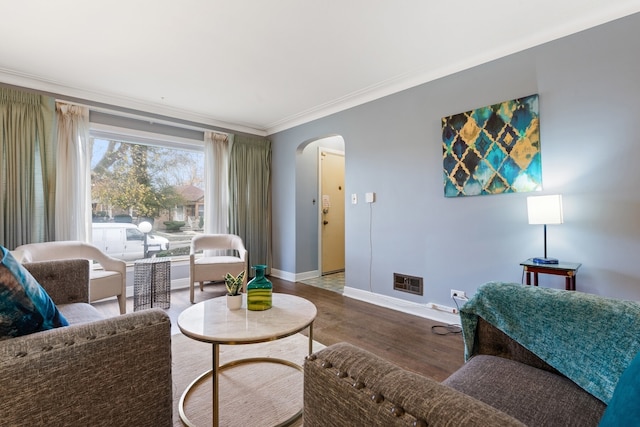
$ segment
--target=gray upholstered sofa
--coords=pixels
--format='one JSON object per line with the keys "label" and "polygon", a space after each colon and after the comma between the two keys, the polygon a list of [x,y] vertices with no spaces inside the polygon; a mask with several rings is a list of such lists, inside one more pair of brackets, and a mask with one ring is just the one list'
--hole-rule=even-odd
{"label": "gray upholstered sofa", "polygon": [[0,341],[0,425],[15,426],[63,425],[68,426],[170,426],[172,422],[172,392],[170,319],[162,310],[154,309],[132,313],[106,319],[89,303],[89,262],[85,260],[66,260],[24,264],[46,290],[69,322],[70,326]]}
{"label": "gray upholstered sofa", "polygon": [[[487,319],[477,316],[473,326],[465,331],[465,341],[468,359],[462,367],[442,383],[402,369],[364,350],[346,343],[335,344],[308,357],[304,369],[304,427],[324,426],[499,426],[597,426],[607,405],[576,384],[604,377],[600,369],[588,368],[594,363],[604,363],[605,371],[611,369],[614,373],[609,385],[615,387],[619,375],[638,352],[639,305],[633,302],[615,302],[583,294],[513,285],[507,292],[515,294],[507,304],[497,304],[489,296],[484,304]],[[535,348],[550,348],[551,352],[560,355],[560,366],[568,372],[577,373],[578,380],[574,382],[515,340],[511,338],[495,325],[504,325],[498,312],[506,305],[511,306],[521,315],[514,321],[524,326],[524,334],[532,337]],[[547,294],[544,301],[517,294],[521,292],[537,295]],[[594,355],[600,351],[608,356],[599,360]],[[584,332],[587,339],[572,339]],[[462,310],[464,324],[465,306]]]}

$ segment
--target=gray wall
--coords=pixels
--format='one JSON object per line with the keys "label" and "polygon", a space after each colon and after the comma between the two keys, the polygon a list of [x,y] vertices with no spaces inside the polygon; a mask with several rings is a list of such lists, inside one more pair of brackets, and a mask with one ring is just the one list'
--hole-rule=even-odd
{"label": "gray wall", "polygon": [[[637,127],[640,117],[640,15],[635,15],[453,75],[270,136],[273,146],[273,268],[298,275],[317,268],[317,251],[304,249],[318,226],[309,222],[308,195],[297,187],[308,188],[310,178],[298,169],[309,167],[297,158],[300,145],[328,135],[342,135],[346,154],[346,195],[357,193],[361,202],[354,206],[346,200],[346,278],[349,287],[418,302],[436,302],[450,305],[450,287],[473,293],[482,282],[493,280],[521,282],[522,272],[518,262],[543,253],[542,226],[527,225],[526,198],[530,193],[453,198],[443,197],[441,117],[535,93],[540,95],[541,144],[544,192],[536,194],[563,194],[565,223],[548,227],[549,256],[584,263],[577,277],[578,290],[621,298],[640,300],[640,270],[636,268],[640,251],[640,139]],[[424,277],[425,293],[424,297],[393,291],[392,278],[395,272]],[[563,289],[564,279],[556,276],[541,276],[541,285]],[[376,204],[364,204],[364,192],[376,191]]]}

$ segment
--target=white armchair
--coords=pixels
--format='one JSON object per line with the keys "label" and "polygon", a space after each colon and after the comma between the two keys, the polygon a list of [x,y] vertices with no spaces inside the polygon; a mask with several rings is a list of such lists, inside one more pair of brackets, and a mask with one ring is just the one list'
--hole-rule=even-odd
{"label": "white armchair", "polygon": [[12,253],[17,260],[22,263],[72,259],[85,259],[98,262],[103,269],[92,268],[90,272],[89,299],[92,302],[106,298],[116,296],[118,300],[121,315],[126,313],[126,262],[110,257],[91,244],[78,241],[53,241],[55,242],[32,243],[17,247]]}
{"label": "white armchair", "polygon": [[[248,271],[248,252],[245,248],[242,240],[238,235],[224,234],[205,234],[196,236],[192,239],[190,253],[190,301],[194,304],[194,286],[195,282],[199,282],[201,292],[204,288],[204,281],[223,281],[226,273],[237,275],[242,271],[246,272],[244,277],[243,290],[246,286]],[[226,255],[212,255],[206,252],[215,250],[222,251]],[[203,256],[196,259],[196,252],[204,251]],[[228,252],[234,251],[233,255]]]}

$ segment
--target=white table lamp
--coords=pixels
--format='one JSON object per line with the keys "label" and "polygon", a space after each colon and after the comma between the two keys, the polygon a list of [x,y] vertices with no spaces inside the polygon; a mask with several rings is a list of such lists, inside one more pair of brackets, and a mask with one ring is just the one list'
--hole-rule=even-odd
{"label": "white table lamp", "polygon": [[558,264],[558,259],[547,257],[547,224],[559,224],[563,223],[562,195],[547,195],[545,196],[533,196],[527,197],[528,220],[529,224],[544,224],[544,257],[533,258],[533,262],[544,264]]}

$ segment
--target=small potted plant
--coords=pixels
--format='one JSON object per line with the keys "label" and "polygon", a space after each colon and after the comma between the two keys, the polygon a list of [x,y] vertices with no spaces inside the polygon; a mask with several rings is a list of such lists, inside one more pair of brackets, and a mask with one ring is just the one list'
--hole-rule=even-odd
{"label": "small potted plant", "polygon": [[241,293],[245,271],[241,271],[237,276],[233,276],[232,274],[228,273],[224,276],[225,283],[227,291],[226,300],[228,309],[232,310],[236,310],[241,308],[242,304],[242,295]]}

